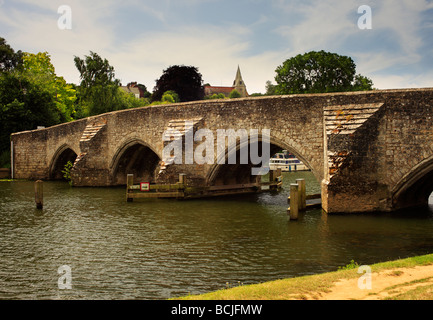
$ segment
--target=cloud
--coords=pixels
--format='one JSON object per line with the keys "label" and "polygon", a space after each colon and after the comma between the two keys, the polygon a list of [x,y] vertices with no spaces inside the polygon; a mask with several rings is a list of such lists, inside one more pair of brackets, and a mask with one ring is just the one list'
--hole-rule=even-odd
{"label": "cloud", "polygon": [[[324,50],[351,56],[358,66],[358,72],[372,78],[376,86],[391,86],[424,85],[428,83],[428,77],[417,76],[421,72],[425,74],[425,63],[429,63],[428,52],[433,52],[429,36],[432,31],[433,21],[426,12],[433,9],[432,1],[423,0],[343,1],[328,0],[316,1],[286,0],[258,1],[241,1],[235,5],[243,8],[243,14],[229,11],[233,2],[222,0],[147,0],[99,1],[67,0],[68,4],[72,9],[72,30],[61,30],[57,28],[58,8],[64,2],[57,0],[19,0],[4,3],[0,12],[0,29],[5,31],[3,36],[14,49],[32,52],[49,51],[58,75],[64,76],[67,81],[78,83],[78,73],[73,62],[74,55],[83,56],[93,51],[108,59],[115,68],[117,77],[124,82],[135,81],[141,82],[151,89],[165,68],[171,65],[180,64],[197,66],[205,81],[215,85],[231,85],[239,64],[249,92],[264,92],[265,82],[274,79],[276,67],[291,56],[313,50]],[[357,9],[362,4],[371,5],[373,12],[373,30],[360,30],[357,26],[358,14]],[[219,10],[211,17],[210,8]]]}
{"label": "cloud", "polygon": [[[146,86],[153,86],[156,79],[160,77],[164,69],[172,65],[190,65],[198,67],[203,76],[205,82],[218,83],[224,80],[231,80],[226,85],[230,85],[234,78],[237,66],[239,62],[242,52],[248,48],[248,43],[240,41],[229,35],[223,38],[218,30],[187,28],[181,29],[176,32],[164,32],[148,34],[144,34],[139,37],[133,42],[113,53],[110,61],[114,66],[119,65],[123,67],[115,74],[124,81],[131,81],[135,79],[126,78],[134,73],[138,81],[144,81],[151,78],[151,83],[147,80]],[[224,79],[224,74],[228,72],[233,73],[233,79]]]}
{"label": "cloud", "polygon": [[[355,61],[359,72],[372,78],[375,83],[386,88],[395,85],[404,86],[405,78],[408,86],[426,84],[426,81],[414,75],[408,79],[409,70],[421,62],[426,53],[426,42],[422,35],[427,33],[428,27],[431,35],[431,20],[426,22],[424,15],[426,11],[432,8],[432,2],[423,0],[408,0],[394,1],[390,0],[376,1],[340,1],[337,6],[335,1],[329,0],[321,1],[307,1],[303,2],[291,1],[278,1],[277,5],[283,10],[302,18],[292,23],[278,27],[275,31],[287,40],[290,45],[290,55],[294,55],[313,50],[325,50],[351,56]],[[357,26],[357,21],[361,16],[358,12],[358,7],[362,5],[369,5],[372,9],[373,30],[360,30]],[[385,74],[389,74],[389,82],[387,86]],[[431,52],[433,48],[430,43],[427,52]],[[398,75],[404,71],[405,76]]]}
{"label": "cloud", "polygon": [[279,3],[283,10],[289,12],[293,15],[297,16],[299,21],[290,22],[275,29],[275,32],[286,38],[290,46],[290,50],[295,53],[303,53],[308,51],[325,49],[339,46],[348,37],[354,32],[357,21],[350,21],[348,14],[357,9],[351,1],[340,2],[336,7],[335,1],[327,0],[328,1],[313,2],[309,1],[303,2],[299,2],[294,6],[292,1],[283,4]]}

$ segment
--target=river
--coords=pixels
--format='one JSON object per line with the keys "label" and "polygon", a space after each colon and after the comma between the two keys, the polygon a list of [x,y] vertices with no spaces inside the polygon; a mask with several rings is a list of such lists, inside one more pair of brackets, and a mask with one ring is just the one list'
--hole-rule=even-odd
{"label": "river", "polygon": [[[433,209],[407,211],[395,214],[327,215],[316,209],[302,214],[298,221],[289,221],[287,214],[289,185],[299,178],[306,178],[308,194],[320,192],[320,187],[311,172],[284,173],[284,184],[282,192],[221,198],[185,201],[167,200],[137,200],[132,203],[126,203],[124,188],[72,188],[65,182],[44,182],[44,210],[37,210],[34,201],[34,182],[0,182],[0,299],[141,299],[145,300],[162,299],[285,278],[334,271],[354,260],[361,264],[369,264],[433,252]],[[60,289],[58,279],[64,275],[57,272],[60,266],[68,266],[71,289]]]}

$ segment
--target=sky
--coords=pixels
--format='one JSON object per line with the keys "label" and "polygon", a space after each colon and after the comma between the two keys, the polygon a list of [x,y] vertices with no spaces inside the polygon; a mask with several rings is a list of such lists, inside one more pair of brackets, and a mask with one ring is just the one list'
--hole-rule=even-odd
{"label": "sky", "polygon": [[[135,81],[143,84],[151,91],[164,70],[173,65],[197,66],[204,82],[216,86],[232,86],[239,65],[249,93],[265,93],[266,80],[275,83],[275,69],[287,59],[306,52],[323,50],[351,57],[357,66],[357,72],[372,79],[375,88],[382,89],[433,87],[433,0],[323,0],[317,1],[305,0],[123,0],[0,0],[0,34],[13,49],[31,53],[48,52],[58,75],[64,77],[67,82],[79,84],[79,74],[74,64],[74,56],[84,57],[94,51],[114,67],[116,77],[124,84]],[[362,6],[371,8],[371,15],[365,10],[357,11]],[[63,11],[64,4],[71,10]]]}

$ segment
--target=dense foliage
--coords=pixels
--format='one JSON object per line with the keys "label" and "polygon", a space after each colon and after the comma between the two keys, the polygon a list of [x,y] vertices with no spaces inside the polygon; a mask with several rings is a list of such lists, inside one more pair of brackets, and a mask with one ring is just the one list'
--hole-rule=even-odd
{"label": "dense foliage", "polygon": [[301,54],[287,60],[275,70],[277,74],[275,78],[277,85],[275,89],[275,94],[318,93],[352,91],[371,90],[373,84],[371,80],[363,76],[356,73],[356,66],[352,58],[332,53],[322,51],[317,52],[313,51],[303,54]]}
{"label": "dense foliage", "polygon": [[153,101],[161,100],[164,93],[168,91],[173,91],[177,93],[180,102],[202,100],[204,97],[204,93],[202,75],[199,73],[197,68],[192,66],[183,66],[175,65],[177,66],[172,66],[163,71],[162,76],[157,80],[152,97]]}

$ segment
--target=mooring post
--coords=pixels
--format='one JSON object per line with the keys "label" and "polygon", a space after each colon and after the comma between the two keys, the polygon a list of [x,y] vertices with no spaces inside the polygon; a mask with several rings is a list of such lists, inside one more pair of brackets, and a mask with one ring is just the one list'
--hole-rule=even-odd
{"label": "mooring post", "polygon": [[302,211],[306,210],[306,184],[305,179],[297,179],[296,181],[299,187],[299,210]]}
{"label": "mooring post", "polygon": [[269,180],[270,184],[269,188],[270,190],[274,190],[278,187],[272,184],[276,181],[277,173],[275,170],[270,170],[269,173]]}
{"label": "mooring post", "polygon": [[180,189],[178,189],[178,195],[177,199],[181,199],[185,198],[186,192],[185,194],[186,190],[187,182],[187,178],[186,174],[182,173],[180,174],[179,175],[179,182]]}
{"label": "mooring post", "polygon": [[127,192],[126,196],[127,198],[127,202],[133,202],[133,198],[129,197],[130,190],[130,187],[134,186],[133,185],[134,175],[132,174],[128,174],[127,177],[127,188],[126,192]]}
{"label": "mooring post", "polygon": [[43,181],[39,180],[35,182],[35,200],[37,209],[43,209]]}
{"label": "mooring post", "polygon": [[186,180],[186,174],[182,173],[180,174],[179,175],[179,184],[185,186],[186,186],[187,181]]}
{"label": "mooring post", "polygon": [[299,185],[297,184],[291,184],[290,187],[290,210],[289,214],[290,216],[290,220],[296,220],[298,219],[299,207]]}

